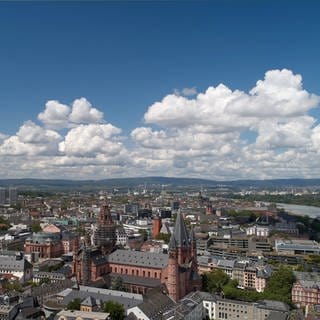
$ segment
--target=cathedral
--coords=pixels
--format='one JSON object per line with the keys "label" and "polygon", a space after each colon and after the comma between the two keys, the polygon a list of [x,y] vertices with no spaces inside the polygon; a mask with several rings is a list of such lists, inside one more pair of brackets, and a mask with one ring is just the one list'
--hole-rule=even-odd
{"label": "cathedral", "polygon": [[170,238],[168,254],[160,254],[156,253],[115,249],[115,226],[112,220],[109,206],[105,202],[101,207],[96,232],[93,238],[95,242],[93,246],[86,241],[74,256],[73,270],[79,284],[88,285],[95,285],[104,281],[109,287],[112,283],[112,280],[120,280],[126,291],[144,294],[149,289],[162,286],[174,301],[177,301],[192,291],[197,290],[201,288],[201,281],[197,271],[197,260],[196,243],[193,231],[188,232],[182,216],[179,212],[176,220],[174,231]]}

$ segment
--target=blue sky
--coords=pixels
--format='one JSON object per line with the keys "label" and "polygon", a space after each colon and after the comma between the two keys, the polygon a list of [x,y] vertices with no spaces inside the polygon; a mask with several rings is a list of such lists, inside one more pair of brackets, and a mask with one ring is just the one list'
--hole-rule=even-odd
{"label": "blue sky", "polygon": [[[318,16],[320,5],[318,1],[292,1],[211,1],[107,2],[100,1],[40,2],[0,2],[0,104],[1,108],[0,127],[3,143],[14,136],[28,119],[44,130],[55,130],[60,136],[58,143],[63,143],[71,127],[55,128],[38,119],[38,114],[44,111],[46,102],[53,99],[70,106],[74,100],[83,97],[90,101],[93,107],[104,113],[103,121],[95,119],[94,123],[109,123],[122,130],[115,141],[119,141],[129,154],[123,155],[117,160],[123,167],[115,168],[107,159],[96,165],[96,160],[99,152],[95,149],[94,154],[81,150],[68,155],[66,150],[61,147],[54,156],[65,163],[67,157],[78,157],[69,165],[49,164],[46,173],[39,171],[45,167],[44,154],[48,155],[48,150],[38,153],[29,145],[25,146],[25,153],[11,150],[19,148],[14,139],[0,153],[3,161],[30,161],[33,152],[37,158],[32,160],[42,162],[40,167],[29,167],[17,172],[7,166],[2,168],[3,177],[15,176],[19,177],[66,176],[73,178],[85,178],[93,176],[103,168],[103,176],[168,174],[178,176],[196,176],[225,179],[236,178],[268,178],[274,175],[270,169],[271,163],[261,176],[261,168],[255,172],[253,167],[257,165],[253,159],[252,168],[245,166],[233,154],[230,168],[219,172],[218,168],[211,167],[211,163],[218,160],[199,153],[193,163],[181,158],[190,158],[191,147],[186,145],[179,155],[175,154],[166,159],[153,155],[158,150],[168,154],[173,146],[165,145],[169,137],[183,136],[194,129],[189,126],[173,126],[174,121],[182,122],[173,115],[170,124],[153,116],[149,122],[145,120],[145,114],[154,103],[175,92],[177,96],[182,95],[183,88],[195,88],[198,93],[203,93],[211,86],[216,87],[221,83],[232,90],[250,91],[259,79],[263,81],[266,71],[288,69],[294,75],[301,74],[303,90],[320,96],[319,80],[320,68],[319,60],[320,52],[319,38],[320,24]],[[264,150],[278,155],[280,150],[296,152],[298,147],[291,140],[284,147],[273,141],[286,140],[280,127],[280,137],[266,138],[262,125],[250,122],[236,132],[242,137],[237,143],[247,140],[251,145],[259,134],[264,142],[268,139],[268,146],[263,146]],[[314,131],[319,115],[318,105],[315,101],[310,108],[306,107],[299,116],[312,116],[314,121],[301,130],[310,129],[309,140],[313,143],[311,152],[314,156],[317,138]],[[291,168],[283,167],[280,177],[309,176],[314,173],[312,164],[305,173],[296,162]],[[131,134],[135,129],[150,127],[152,131],[142,142]],[[228,144],[231,149],[236,137],[222,137],[225,142],[216,152]],[[156,147],[152,138],[162,136],[163,144]],[[139,157],[138,163],[125,163],[125,158]],[[281,126],[287,119],[276,119],[274,123]],[[190,135],[198,137],[204,130],[197,130]],[[89,162],[92,167],[91,171],[82,170]],[[258,145],[249,153],[258,155]],[[140,159],[140,154],[149,154],[148,158]],[[34,144],[33,139],[19,143]],[[84,164],[78,159],[91,158]],[[105,142],[110,138],[107,134],[101,139]],[[75,123],[89,125],[89,121]],[[83,174],[76,175],[80,167]],[[185,98],[191,101],[195,96]],[[151,164],[154,159],[158,165]]]}

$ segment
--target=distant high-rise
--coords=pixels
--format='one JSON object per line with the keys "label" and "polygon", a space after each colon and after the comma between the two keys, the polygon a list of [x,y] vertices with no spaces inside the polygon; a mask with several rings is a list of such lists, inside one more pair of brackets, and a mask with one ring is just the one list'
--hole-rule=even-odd
{"label": "distant high-rise", "polygon": [[6,200],[6,192],[5,188],[0,188],[0,205],[1,205],[5,204]]}
{"label": "distant high-rise", "polygon": [[17,204],[18,198],[18,193],[16,188],[9,188],[9,203],[10,205],[15,204]]}

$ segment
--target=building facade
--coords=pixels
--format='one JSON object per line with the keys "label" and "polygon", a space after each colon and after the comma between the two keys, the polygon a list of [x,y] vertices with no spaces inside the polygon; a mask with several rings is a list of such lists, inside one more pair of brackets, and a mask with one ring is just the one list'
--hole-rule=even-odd
{"label": "building facade", "polygon": [[[176,221],[174,232],[171,236],[169,247],[169,254],[124,250],[119,249],[112,252],[107,253],[98,246],[83,245],[74,257],[74,272],[80,284],[89,285],[87,284],[99,281],[107,276],[114,278],[120,277],[124,285],[129,292],[141,293],[145,293],[147,289],[160,286],[161,284],[165,284],[169,295],[173,300],[177,301],[190,292],[199,289],[202,284],[197,272],[197,262],[196,243],[193,232],[189,233],[184,222],[182,215],[178,214]],[[102,246],[104,246],[103,239],[101,239]]]}
{"label": "building facade", "polygon": [[294,272],[297,281],[293,284],[292,291],[292,301],[298,308],[305,307],[311,305],[316,305],[320,304],[320,276],[318,273],[300,272]]}

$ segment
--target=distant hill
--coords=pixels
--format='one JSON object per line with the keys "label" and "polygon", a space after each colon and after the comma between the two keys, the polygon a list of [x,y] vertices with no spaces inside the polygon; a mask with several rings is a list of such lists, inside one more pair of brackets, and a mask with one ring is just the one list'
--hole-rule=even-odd
{"label": "distant hill", "polygon": [[174,187],[190,187],[219,188],[223,187],[230,188],[269,188],[292,187],[311,187],[320,186],[320,179],[285,179],[263,180],[247,180],[225,181],[218,181],[202,179],[190,178],[158,177],[139,177],[135,178],[120,178],[97,180],[78,180],[46,179],[0,179],[0,186],[5,187],[15,187],[23,189],[50,190],[66,190],[91,191],[107,188],[132,188],[146,184],[148,187],[153,186],[162,186],[162,185]]}

